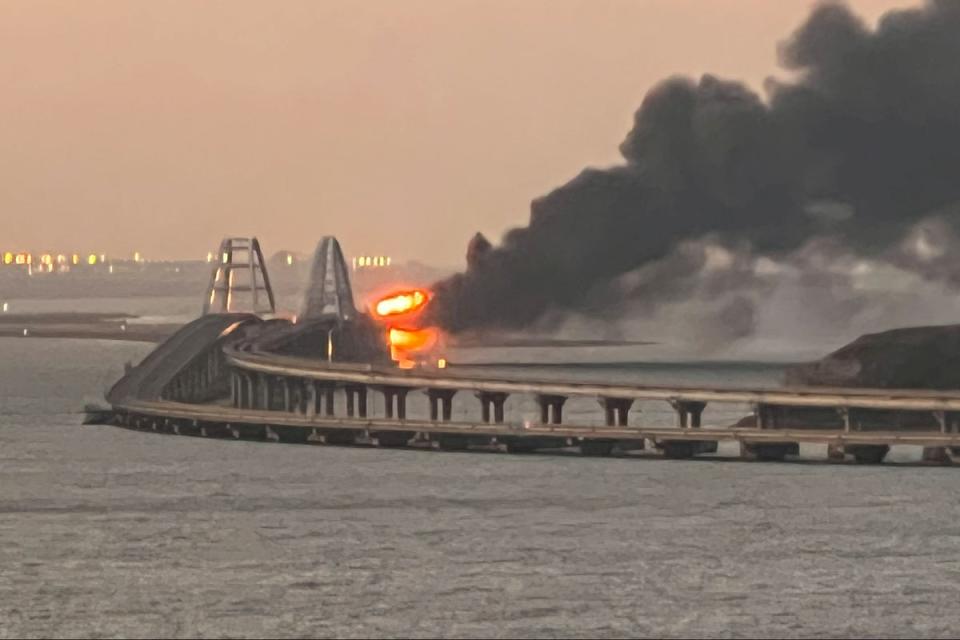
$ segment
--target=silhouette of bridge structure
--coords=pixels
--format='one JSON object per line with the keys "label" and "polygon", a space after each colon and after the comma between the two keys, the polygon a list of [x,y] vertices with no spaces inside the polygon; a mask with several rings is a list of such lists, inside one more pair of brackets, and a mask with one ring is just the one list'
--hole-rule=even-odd
{"label": "silhouette of bridge structure", "polygon": [[[355,347],[359,336],[367,335],[370,319],[356,309],[343,253],[335,237],[325,237],[317,245],[298,321],[276,318],[276,302],[257,238],[225,238],[213,269],[201,317],[183,327],[119,380],[106,395],[111,406],[90,419],[134,428],[201,436],[334,444],[368,443],[383,446],[436,446],[444,450],[496,446],[516,453],[573,446],[589,456],[647,449],[676,459],[716,452],[720,441],[738,442],[743,457],[776,461],[797,453],[801,443],[826,444],[832,458],[848,456],[860,462],[881,462],[892,444],[924,446],[927,460],[943,462],[960,458],[960,391],[823,388],[786,388],[772,389],[605,384],[539,379],[533,374],[520,380],[433,369],[402,370],[365,356],[346,361],[335,359],[334,336],[358,354],[369,353]],[[754,414],[748,426],[710,425],[702,419],[708,403],[737,403]],[[563,418],[567,400],[586,397],[599,401],[601,424],[574,424]],[[676,427],[655,427],[644,424],[639,406],[644,402],[666,402],[676,414]],[[508,397],[532,397],[539,408],[539,420],[518,419],[507,410]],[[430,417],[408,415],[408,396],[418,392],[427,395]],[[479,417],[454,417],[453,406],[478,402]],[[817,415],[809,424],[788,417]]]}

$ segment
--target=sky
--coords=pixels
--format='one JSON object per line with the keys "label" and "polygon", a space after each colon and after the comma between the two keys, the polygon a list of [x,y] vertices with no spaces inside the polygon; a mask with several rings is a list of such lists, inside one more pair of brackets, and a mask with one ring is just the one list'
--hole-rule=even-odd
{"label": "sky", "polygon": [[[463,266],[467,240],[479,230],[496,242],[508,228],[527,224],[530,201],[569,180],[585,167],[618,163],[618,148],[647,89],[668,76],[710,73],[744,80],[760,92],[764,79],[779,75],[776,46],[800,24],[815,3],[808,0],[382,0],[320,1],[0,0],[0,251],[102,252],[119,257],[139,251],[148,259],[203,258],[225,236],[258,235],[267,255],[282,249],[309,252],[323,235],[337,235],[347,255],[383,254],[450,267]],[[871,23],[889,9],[918,4],[909,0],[852,0],[849,4]]]}

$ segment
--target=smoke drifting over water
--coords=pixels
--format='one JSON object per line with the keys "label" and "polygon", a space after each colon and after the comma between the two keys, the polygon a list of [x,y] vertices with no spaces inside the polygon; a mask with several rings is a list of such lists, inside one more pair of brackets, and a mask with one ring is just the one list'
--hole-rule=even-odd
{"label": "smoke drifting over water", "polygon": [[[668,79],[647,94],[620,149],[625,163],[608,169],[587,169],[573,180],[532,203],[529,226],[510,231],[496,248],[479,234],[469,244],[467,270],[436,285],[433,319],[451,331],[523,328],[556,321],[561,315],[644,318],[661,317],[671,306],[693,298],[721,329],[704,340],[729,341],[756,331],[763,296],[769,297],[783,271],[802,274],[791,280],[862,312],[871,296],[857,292],[853,276],[885,267],[956,285],[960,282],[960,260],[951,259],[960,218],[960,0],[932,0],[923,8],[888,13],[872,30],[842,5],[821,5],[781,47],[781,62],[798,78],[791,82],[769,81],[766,101],[742,84],[713,77]],[[845,260],[853,271],[835,268]]]}

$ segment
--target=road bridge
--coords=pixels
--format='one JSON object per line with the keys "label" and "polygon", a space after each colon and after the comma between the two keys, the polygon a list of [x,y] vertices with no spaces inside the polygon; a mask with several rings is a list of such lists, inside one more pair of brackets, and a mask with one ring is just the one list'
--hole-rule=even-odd
{"label": "road bridge", "polygon": [[[112,408],[103,419],[117,424],[186,434],[333,444],[371,442],[383,447],[433,443],[444,450],[499,446],[515,453],[575,446],[589,456],[648,449],[677,458],[717,452],[719,442],[738,442],[745,457],[777,460],[798,453],[800,443],[826,444],[835,458],[848,454],[860,462],[880,462],[892,445],[908,444],[925,447],[925,458],[944,462],[960,456],[960,391],[905,390],[815,387],[773,389],[640,385],[481,376],[448,368],[402,370],[390,365],[335,361],[331,337],[358,322],[342,254],[334,238],[324,238],[314,256],[312,293],[306,295],[304,328],[283,319],[264,320],[254,313],[210,313],[184,326],[120,380],[106,395]],[[738,425],[708,424],[703,420],[706,407],[718,404],[743,405],[753,418]],[[582,424],[582,418],[570,420],[564,408],[572,398],[595,398],[602,424]],[[677,417],[671,428],[646,423],[637,406],[642,402],[665,402]],[[232,251],[225,251],[212,276],[211,292],[233,296],[226,267],[235,268]],[[305,357],[293,346],[304,344],[300,334],[316,325],[326,329],[319,356]],[[531,397],[539,409],[537,420],[523,419],[507,410],[509,397]],[[255,238],[244,263],[270,286]],[[408,411],[411,394],[425,394],[429,410],[421,416]],[[454,419],[454,405],[478,411],[459,411]]]}

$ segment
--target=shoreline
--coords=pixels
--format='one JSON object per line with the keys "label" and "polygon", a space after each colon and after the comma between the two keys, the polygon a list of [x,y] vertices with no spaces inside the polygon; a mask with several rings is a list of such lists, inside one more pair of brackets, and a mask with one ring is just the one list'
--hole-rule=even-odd
{"label": "shoreline", "polygon": [[177,331],[183,325],[175,323],[133,323],[127,321],[138,317],[129,314],[121,313],[55,313],[20,314],[0,314],[0,337],[90,339],[150,342],[155,343],[165,339]]}

